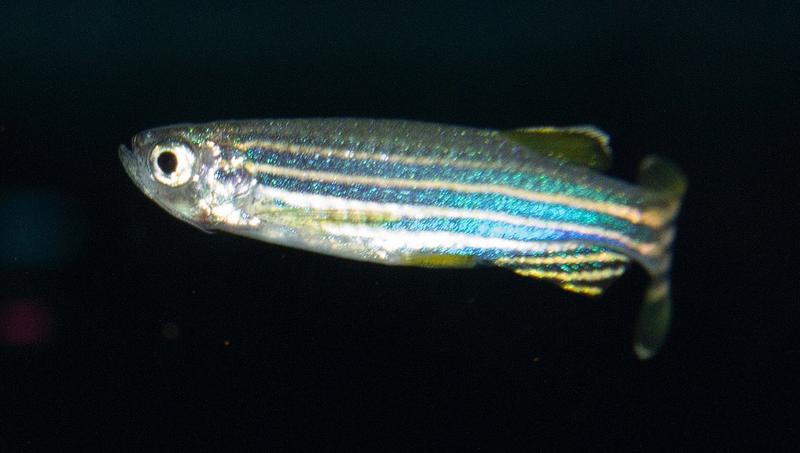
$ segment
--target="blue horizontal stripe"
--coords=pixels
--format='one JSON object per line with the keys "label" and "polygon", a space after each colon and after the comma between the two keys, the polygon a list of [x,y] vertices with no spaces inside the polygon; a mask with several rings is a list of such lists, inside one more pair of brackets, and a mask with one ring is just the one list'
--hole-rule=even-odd
{"label": "blue horizontal stripe", "polygon": [[387,222],[381,225],[385,229],[391,230],[421,232],[434,232],[438,231],[474,235],[482,237],[522,241],[572,241],[585,240],[588,236],[568,231],[538,228],[517,225],[496,221],[462,218],[438,218],[410,219],[405,219]]}
{"label": "blue horizontal stripe", "polygon": [[519,166],[518,162],[511,163],[507,169],[465,168],[448,166],[445,159],[441,165],[416,165],[378,160],[344,159],[336,157],[316,156],[309,154],[300,154],[277,151],[267,148],[251,148],[245,152],[246,158],[255,163],[312,171],[332,172],[348,175],[405,179],[444,181],[463,184],[484,184],[499,185],[543,193],[562,194],[594,200],[601,200],[622,204],[629,204],[633,202],[627,194],[628,186],[621,182],[617,188],[611,187],[600,188],[580,184],[539,172],[534,175],[529,171],[515,171],[512,166]]}
{"label": "blue horizontal stripe", "polygon": [[472,210],[482,210],[508,214],[525,218],[533,218],[551,221],[574,223],[589,226],[600,227],[630,235],[647,238],[652,233],[649,229],[635,225],[612,216],[555,204],[544,203],[525,200],[501,194],[483,193],[462,193],[444,189],[428,189],[420,190],[366,186],[359,184],[349,184],[308,181],[264,174],[259,176],[259,182],[264,185],[294,192],[315,194],[368,202],[388,203]]}

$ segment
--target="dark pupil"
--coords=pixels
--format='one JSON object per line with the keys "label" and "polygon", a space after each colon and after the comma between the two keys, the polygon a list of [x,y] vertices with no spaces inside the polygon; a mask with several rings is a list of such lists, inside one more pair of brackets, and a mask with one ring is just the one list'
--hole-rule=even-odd
{"label": "dark pupil", "polygon": [[157,158],[157,164],[160,169],[164,173],[168,175],[172,173],[176,170],[178,162],[177,163],[177,158],[173,152],[162,152]]}

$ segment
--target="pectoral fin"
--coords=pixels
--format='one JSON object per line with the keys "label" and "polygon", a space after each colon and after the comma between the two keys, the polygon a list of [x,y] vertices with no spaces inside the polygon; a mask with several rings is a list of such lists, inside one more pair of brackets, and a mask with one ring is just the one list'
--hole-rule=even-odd
{"label": "pectoral fin", "polygon": [[466,255],[428,253],[415,253],[402,258],[400,264],[408,266],[435,268],[472,268],[478,263],[475,257]]}
{"label": "pectoral fin", "polygon": [[535,127],[502,131],[503,135],[518,144],[535,152],[546,156],[560,159],[573,164],[586,166],[602,171],[606,170],[611,166],[612,155],[608,136],[602,131],[591,126],[580,126],[567,128],[545,127]]}

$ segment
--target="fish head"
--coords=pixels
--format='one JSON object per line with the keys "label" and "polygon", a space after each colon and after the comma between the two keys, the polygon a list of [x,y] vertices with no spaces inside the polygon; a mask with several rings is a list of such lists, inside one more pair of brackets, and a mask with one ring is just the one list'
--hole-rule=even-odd
{"label": "fish head", "polygon": [[219,171],[220,162],[227,162],[220,147],[213,141],[213,131],[200,127],[189,125],[177,125],[143,131],[133,137],[131,149],[121,144],[119,151],[119,156],[127,173],[143,193],[172,215],[203,230],[215,229],[216,217],[212,214],[215,208],[219,211],[219,205],[226,203],[237,193],[238,187],[222,186],[217,179],[227,175]]}

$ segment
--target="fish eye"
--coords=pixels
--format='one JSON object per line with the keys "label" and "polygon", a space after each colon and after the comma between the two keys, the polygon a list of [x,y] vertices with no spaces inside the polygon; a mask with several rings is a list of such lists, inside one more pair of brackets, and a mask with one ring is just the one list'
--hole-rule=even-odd
{"label": "fish eye", "polygon": [[177,158],[173,152],[169,151],[162,151],[158,156],[156,160],[157,165],[164,174],[168,175],[174,172],[177,168],[178,163]]}
{"label": "fish eye", "polygon": [[177,187],[186,183],[191,179],[195,160],[195,156],[191,148],[181,143],[157,144],[151,152],[150,159],[153,175],[157,181],[171,187]]}

